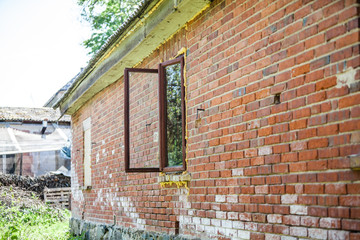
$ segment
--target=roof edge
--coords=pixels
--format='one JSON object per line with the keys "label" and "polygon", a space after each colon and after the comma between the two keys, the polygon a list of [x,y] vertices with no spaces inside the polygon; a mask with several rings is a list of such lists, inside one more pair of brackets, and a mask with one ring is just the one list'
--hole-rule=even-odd
{"label": "roof edge", "polygon": [[202,10],[210,5],[211,0],[182,0],[178,1],[168,0],[160,0],[156,1],[146,1],[140,10],[110,38],[107,42],[78,77],[70,88],[65,94],[54,106],[54,108],[59,107],[62,113],[73,114],[94,95],[103,89],[121,78],[125,67],[131,67],[140,62],[150,54],[180,29],[184,27],[186,23],[202,12]]}

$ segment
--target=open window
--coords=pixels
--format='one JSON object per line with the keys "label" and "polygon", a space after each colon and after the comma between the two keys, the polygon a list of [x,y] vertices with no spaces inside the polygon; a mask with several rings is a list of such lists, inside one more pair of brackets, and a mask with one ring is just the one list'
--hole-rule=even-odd
{"label": "open window", "polygon": [[184,72],[184,58],[180,57],[160,64],[157,69],[126,68],[124,74],[124,83],[125,99],[124,103],[125,149],[125,172],[158,172],[160,171],[169,172],[183,171],[186,169],[185,154],[186,145],[185,136],[185,92],[183,72]]}

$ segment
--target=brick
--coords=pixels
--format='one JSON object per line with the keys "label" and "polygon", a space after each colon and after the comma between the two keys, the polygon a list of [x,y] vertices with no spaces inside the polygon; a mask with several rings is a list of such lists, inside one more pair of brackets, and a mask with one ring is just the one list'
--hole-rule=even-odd
{"label": "brick", "polygon": [[315,196],[310,196],[312,195],[306,196],[306,195],[304,196],[299,196],[299,204],[309,205],[313,205],[317,204],[317,200]]}
{"label": "brick", "polygon": [[260,156],[264,155],[268,155],[272,154],[272,147],[262,147],[258,149],[258,155]]}
{"label": "brick", "polygon": [[263,233],[259,233],[251,232],[250,235],[250,239],[259,240],[264,240],[265,238],[265,234]]}
{"label": "brick", "polygon": [[295,77],[309,72],[310,70],[310,64],[306,64],[301,66],[300,66],[293,69],[292,72],[292,77]]}
{"label": "brick", "polygon": [[332,124],[334,125],[321,126],[317,128],[317,134],[318,136],[322,136],[337,135],[339,132],[339,125],[337,124]]}
{"label": "brick", "polygon": [[326,172],[324,173],[319,173],[317,174],[317,178],[318,182],[334,182],[338,180],[338,174],[335,172]]}
{"label": "brick", "polygon": [[288,59],[287,59],[279,63],[279,71],[282,71],[289,68],[293,67],[295,64],[295,58],[290,58]]}
{"label": "brick", "polygon": [[325,193],[328,194],[346,194],[347,192],[346,188],[346,184],[340,184],[342,183],[335,184],[331,184],[329,183],[325,185]]}
{"label": "brick", "polygon": [[[303,98],[299,98],[295,99],[294,100],[289,102],[288,105],[289,109],[296,109],[302,107],[306,105],[306,99],[304,96]],[[293,124],[295,124],[294,122]],[[295,127],[297,127],[296,125]]]}
{"label": "brick", "polygon": [[353,120],[351,121],[344,122],[340,124],[339,125],[339,132],[342,132],[355,131],[360,129],[360,120]]}
{"label": "brick", "polygon": [[289,164],[289,171],[292,172],[302,172],[307,170],[307,166],[306,162],[296,162],[298,163],[293,163]]}
{"label": "brick", "polygon": [[320,34],[318,35],[313,37],[305,41],[305,48],[308,49],[313,47],[324,43],[325,41],[325,34]]}
{"label": "brick", "polygon": [[321,228],[333,229],[337,229],[341,227],[341,224],[340,219],[334,218],[321,218],[319,222]]}
{"label": "brick", "polygon": [[327,65],[330,64],[330,56],[326,56],[324,57],[323,57],[319,59],[315,60],[310,63],[310,68],[312,71],[318,69]]}
{"label": "brick", "polygon": [[327,121],[329,122],[333,122],[342,121],[350,118],[350,111],[348,110],[343,110],[341,111],[336,111],[332,112],[327,115]]}
{"label": "brick", "polygon": [[345,207],[332,207],[328,209],[329,217],[336,218],[349,218],[350,214],[349,208]]}
{"label": "brick", "polygon": [[345,206],[351,206],[355,207],[360,205],[360,196],[341,196],[340,199],[340,205]]}
{"label": "brick", "polygon": [[347,184],[347,188],[348,194],[356,194],[360,193],[360,183],[350,183],[352,184]]}
{"label": "brick", "polygon": [[298,110],[297,110],[293,112],[293,118],[296,119],[297,119],[310,116],[311,113],[310,108],[303,108]]}
{"label": "brick", "polygon": [[339,13],[338,12],[343,10],[344,6],[344,2],[340,1],[339,1],[337,2],[336,2],[324,8],[323,11],[324,16],[327,17],[335,13]]}
{"label": "brick", "polygon": [[309,150],[305,151],[299,152],[299,161],[309,160],[313,160],[317,158],[317,150]]}
{"label": "brick", "polygon": [[336,15],[332,17],[322,21],[319,24],[319,30],[320,32],[329,28],[337,24],[338,22],[339,17],[340,16]]}
{"label": "brick", "polygon": [[314,227],[318,227],[319,225],[319,218],[317,217],[306,216],[302,216],[301,219],[301,225],[303,226]]}
{"label": "brick", "polygon": [[287,215],[283,216],[283,223],[287,225],[299,226],[300,224],[300,216],[292,215]]}
{"label": "brick", "polygon": [[308,194],[320,194],[324,193],[324,185],[322,184],[309,184],[305,185],[305,193]]}
{"label": "brick", "polygon": [[295,142],[290,144],[290,147],[291,151],[296,151],[305,150],[309,147],[307,147],[307,142],[303,141],[304,142]]}
{"label": "brick", "polygon": [[274,65],[273,65],[263,70],[263,76],[267,76],[275,73],[278,71],[278,64]]}
{"label": "brick", "polygon": [[264,163],[264,158],[262,157],[257,157],[255,158],[251,158],[251,165],[254,166],[259,165],[263,165]]}
{"label": "brick", "polygon": [[319,102],[326,100],[326,93],[324,92],[320,92],[313,94],[307,97],[307,100],[308,104],[311,104]]}
{"label": "brick", "polygon": [[291,214],[300,215],[307,215],[308,213],[308,207],[299,205],[291,205],[290,208],[290,212]]}
{"label": "brick", "polygon": [[289,214],[290,212],[290,207],[288,206],[276,206],[278,207],[274,208],[274,213],[277,214]]}
{"label": "brick", "polygon": [[314,58],[314,50],[309,50],[311,51],[308,51],[297,56],[296,59],[296,64],[300,64],[306,62],[307,62]]}
{"label": "brick", "polygon": [[279,234],[283,234],[288,235],[289,233],[289,228],[288,226],[278,225],[274,225],[273,228],[274,233]]}
{"label": "brick", "polygon": [[356,94],[356,95],[349,96],[341,99],[339,101],[339,107],[340,109],[356,105],[360,104],[360,94]]}
{"label": "brick", "polygon": [[308,207],[308,215],[312,216],[327,217],[328,215],[328,208],[326,207],[310,207],[312,206]]}
{"label": "brick", "polygon": [[281,198],[281,202],[284,204],[296,204],[298,199],[298,196],[296,195],[282,195]]}
{"label": "brick", "polygon": [[350,210],[350,218],[356,219],[360,219],[360,209],[358,208],[353,208],[351,209]]}
{"label": "brick", "polygon": [[329,230],[328,233],[328,239],[331,240],[341,240],[339,239],[344,240],[349,239],[349,233],[348,231],[334,230]]}
{"label": "brick", "polygon": [[282,84],[277,84],[272,87],[270,91],[270,93],[274,95],[275,94],[283,92],[286,88],[286,84],[284,83]]}
{"label": "brick", "polygon": [[344,47],[355,43],[359,41],[359,34],[358,36],[357,32],[353,32],[355,33],[349,34],[337,40],[336,41],[336,48],[339,49],[343,48]]}
{"label": "brick", "polygon": [[328,231],[323,229],[315,228],[309,228],[308,231],[308,236],[313,239],[327,239]]}
{"label": "brick", "polygon": [[308,123],[309,126],[315,126],[325,124],[327,121],[327,116],[325,115],[320,115],[316,116],[309,118]]}
{"label": "brick", "polygon": [[[296,153],[284,153],[282,154],[281,155],[281,162],[294,162],[298,161],[298,154]],[[290,151],[294,151],[296,150],[292,150]]]}
{"label": "brick", "polygon": [[356,233],[350,232],[350,240],[355,240],[360,239],[360,233]]}
{"label": "brick", "polygon": [[319,138],[317,139],[312,139],[308,141],[308,148],[311,149],[317,149],[321,148],[326,147],[329,145],[328,139],[326,138]]}
{"label": "brick", "polygon": [[295,236],[306,237],[308,233],[307,232],[307,228],[301,227],[290,227],[290,235]]}
{"label": "brick", "polygon": [[338,26],[327,31],[326,31],[325,35],[326,33],[326,40],[329,41],[332,39],[344,34],[346,31],[346,27],[345,25],[341,25],[339,26]]}
{"label": "brick", "polygon": [[311,85],[306,85],[301,87],[297,89],[297,96],[302,96],[307,95],[314,92],[315,90],[315,84],[309,84]]}

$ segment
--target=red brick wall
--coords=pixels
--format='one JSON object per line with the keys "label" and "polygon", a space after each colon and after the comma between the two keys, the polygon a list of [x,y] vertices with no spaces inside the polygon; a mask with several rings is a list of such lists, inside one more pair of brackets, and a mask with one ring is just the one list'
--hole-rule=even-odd
{"label": "red brick wall", "polygon": [[[106,88],[87,103],[73,116],[73,216],[91,221],[113,224],[115,215],[117,225],[153,231],[215,238],[276,239],[286,236],[327,239],[358,239],[360,227],[360,171],[350,169],[349,155],[360,154],[360,106],[358,5],[355,0],[327,1],[286,0],[270,1],[216,1],[204,12],[136,67],[157,68],[158,63],[173,58],[182,47],[188,48],[186,62],[187,76],[188,171],[192,177],[189,194],[185,188],[178,189],[174,186],[162,189],[157,180],[158,173],[124,173],[123,79]],[[82,120],[92,117],[92,175],[93,189],[86,191],[78,190],[83,182],[82,156],[83,150]],[[197,108],[204,108],[205,112],[199,112],[200,119],[196,125]]]}

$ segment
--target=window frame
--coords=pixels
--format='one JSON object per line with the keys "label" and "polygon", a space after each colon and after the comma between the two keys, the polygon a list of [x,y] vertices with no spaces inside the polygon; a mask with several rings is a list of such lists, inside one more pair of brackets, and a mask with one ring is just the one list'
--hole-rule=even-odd
{"label": "window frame", "polygon": [[[186,127],[185,117],[186,119],[185,110],[185,97],[184,74],[184,58],[182,55],[177,58],[164,62],[159,64],[159,106],[160,128],[160,167],[163,172],[167,172],[186,171]],[[167,112],[166,83],[167,83],[166,76],[165,67],[180,63],[181,69],[181,103],[182,125],[182,166],[168,166],[167,147],[167,128],[166,130],[167,122]]]}
{"label": "window frame", "polygon": [[158,69],[133,68],[125,68],[124,73],[124,139],[125,145],[124,149],[125,167],[125,172],[160,172],[160,168],[130,168],[130,114],[130,99],[129,86],[130,88],[129,79],[129,73],[131,72],[146,73],[158,73]]}
{"label": "window frame", "polygon": [[[124,71],[124,141],[125,145],[124,150],[125,168],[125,172],[174,172],[185,171],[187,167],[186,164],[186,123],[185,96],[184,73],[184,56],[182,55],[176,58],[159,64],[157,69],[133,68],[125,68]],[[130,72],[149,73],[157,73],[159,85],[158,84],[159,102],[159,153],[160,157],[159,162],[159,168],[130,168],[130,121],[130,95],[129,91],[130,83],[129,74]],[[182,166],[168,166],[167,149],[167,128],[166,130],[167,112],[166,83],[167,83],[165,67],[179,63],[180,63],[181,69],[181,103],[182,125]]]}

